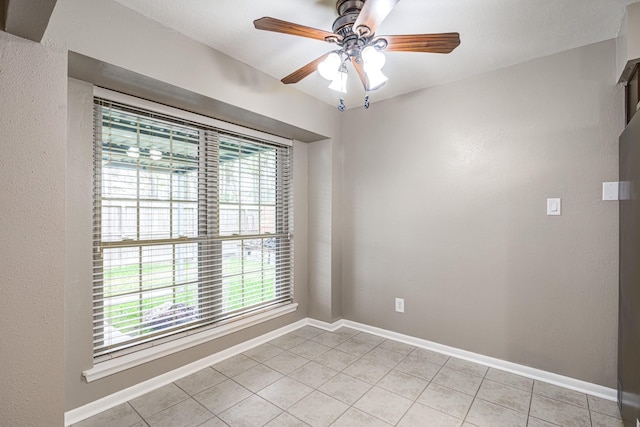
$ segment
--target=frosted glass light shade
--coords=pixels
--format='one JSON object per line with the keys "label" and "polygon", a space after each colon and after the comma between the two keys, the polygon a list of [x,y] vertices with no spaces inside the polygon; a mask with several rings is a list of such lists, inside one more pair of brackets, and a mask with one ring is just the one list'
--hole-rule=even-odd
{"label": "frosted glass light shade", "polygon": [[374,90],[378,89],[385,84],[388,79],[380,70],[373,70],[369,69],[366,73],[369,81],[369,90]]}
{"label": "frosted glass light shade", "polygon": [[336,77],[329,86],[330,89],[343,93],[347,93],[347,80],[348,74],[343,71],[339,71]]}
{"label": "frosted glass light shade", "polygon": [[325,60],[318,65],[318,71],[322,77],[328,80],[335,80],[339,71],[340,65],[340,56],[334,52],[329,54]]}
{"label": "frosted glass light shade", "polygon": [[363,61],[365,71],[368,69],[375,70],[381,70],[384,65],[386,60],[384,55],[372,46],[369,46],[362,50],[361,56]]}

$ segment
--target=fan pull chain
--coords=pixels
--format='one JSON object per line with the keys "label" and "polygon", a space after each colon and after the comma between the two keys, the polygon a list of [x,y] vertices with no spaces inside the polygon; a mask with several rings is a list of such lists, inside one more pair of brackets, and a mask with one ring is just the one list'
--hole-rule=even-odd
{"label": "fan pull chain", "polygon": [[364,108],[368,110],[370,106],[369,95],[367,94],[365,95],[364,104]]}
{"label": "fan pull chain", "polygon": [[340,98],[339,104],[338,105],[338,109],[340,112],[344,112],[346,110],[346,106],[344,102],[344,98]]}

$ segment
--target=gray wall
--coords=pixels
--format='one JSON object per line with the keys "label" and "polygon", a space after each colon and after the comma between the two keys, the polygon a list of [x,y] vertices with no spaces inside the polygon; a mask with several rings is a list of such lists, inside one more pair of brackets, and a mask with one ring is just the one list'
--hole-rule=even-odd
{"label": "gray wall", "polygon": [[0,32],[0,231],[0,332],[0,424],[8,426],[31,426],[60,425],[63,421],[64,287],[65,225],[64,201],[65,197],[66,115],[66,57],[36,43]]}
{"label": "gray wall", "polygon": [[[617,181],[617,139],[623,127],[623,90],[615,85],[615,43],[608,41],[450,84],[373,104],[370,110],[352,110],[345,114],[344,143],[344,246],[343,309],[345,318],[610,387],[616,386],[618,210],[616,202],[601,202],[602,181]],[[546,217],[547,197],[562,197],[562,217]],[[394,313],[394,297],[405,298],[406,314]]]}
{"label": "gray wall", "polygon": [[[65,408],[69,410],[80,406],[305,317],[309,311],[318,311],[315,300],[307,298],[309,281],[324,287],[323,268],[308,269],[308,234],[316,236],[326,230],[319,217],[313,215],[308,221],[308,187],[315,188],[312,174],[307,178],[307,169],[317,166],[315,160],[309,161],[307,154],[317,146],[333,146],[340,137],[338,112],[333,108],[280,83],[276,80],[188,38],[172,31],[112,1],[96,0],[59,0],[45,35],[47,44],[72,51],[134,73],[142,87],[149,87],[159,92],[168,87],[182,101],[195,94],[224,102],[242,111],[327,136],[328,140],[312,144],[294,143],[294,172],[295,298],[300,307],[296,312],[211,342],[87,384],[80,373],[92,367],[90,290],[91,256],[91,85],[77,80],[70,80],[68,97],[69,119],[69,136],[67,194],[67,250],[65,300],[66,304],[65,325],[67,333],[65,365]],[[323,251],[340,241],[330,239],[316,243],[309,249]],[[154,92],[149,92],[145,98],[154,100]],[[331,216],[333,207],[329,204],[327,213]],[[330,164],[329,168],[333,171],[337,168]],[[181,67],[188,63],[188,70]],[[165,46],[173,46],[169,52]],[[248,115],[238,118],[244,121]]]}

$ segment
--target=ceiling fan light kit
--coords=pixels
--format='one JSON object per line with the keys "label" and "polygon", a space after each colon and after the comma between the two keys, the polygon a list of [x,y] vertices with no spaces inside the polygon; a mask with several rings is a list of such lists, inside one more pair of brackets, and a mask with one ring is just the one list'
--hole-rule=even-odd
{"label": "ceiling fan light kit", "polygon": [[[399,0],[337,0],[336,9],[338,16],[334,21],[330,32],[280,20],[275,18],[265,17],[255,20],[253,25],[258,29],[305,37],[336,44],[339,48],[324,55],[295,71],[281,80],[285,84],[295,84],[317,70],[322,77],[331,81],[329,88],[346,94],[348,73],[347,63],[351,62],[365,90],[365,110],[369,107],[369,92],[381,88],[388,79],[382,72],[385,61],[384,50],[390,51],[436,53],[446,54],[454,50],[460,43],[459,33],[396,35],[376,37],[375,33],[378,26],[394,8]],[[341,97],[338,109],[343,112],[346,108]]]}

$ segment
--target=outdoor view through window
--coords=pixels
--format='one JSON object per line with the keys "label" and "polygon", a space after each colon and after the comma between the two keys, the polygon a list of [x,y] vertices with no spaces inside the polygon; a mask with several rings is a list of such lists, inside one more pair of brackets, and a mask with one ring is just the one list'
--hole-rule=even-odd
{"label": "outdoor view through window", "polygon": [[291,183],[291,148],[124,106],[96,98],[95,111],[94,295],[93,304],[94,355],[98,356],[171,335],[180,336],[193,329],[242,316],[292,300]]}

